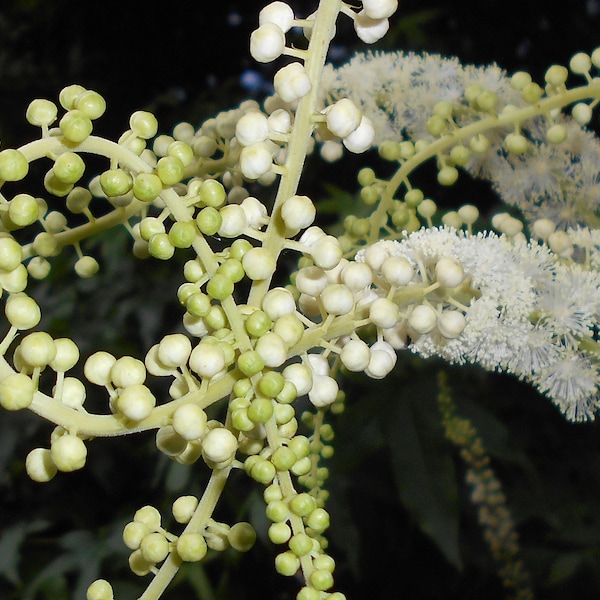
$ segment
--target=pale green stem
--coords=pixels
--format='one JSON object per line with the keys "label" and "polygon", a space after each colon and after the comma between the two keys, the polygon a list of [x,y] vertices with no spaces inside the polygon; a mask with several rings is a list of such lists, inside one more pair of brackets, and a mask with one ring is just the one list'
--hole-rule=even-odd
{"label": "pale green stem", "polygon": [[543,99],[529,106],[495,116],[485,117],[469,125],[464,126],[433,142],[410,158],[403,162],[387,185],[379,205],[370,218],[372,224],[368,243],[375,243],[379,238],[379,231],[387,219],[387,211],[391,205],[395,192],[416,168],[435,156],[443,154],[447,149],[486,131],[508,125],[517,125],[540,115],[547,114],[553,109],[560,108],[590,98],[598,98],[600,94],[600,81],[596,81],[588,85],[577,87],[560,94]]}
{"label": "pale green stem", "polygon": [[[183,533],[199,532],[203,530],[208,520],[210,519],[227,481],[231,467],[223,469],[214,470],[200,501],[189,523],[184,529]],[[176,551],[172,551],[139,599],[140,600],[158,600],[176,574],[182,563]]]}
{"label": "pale green stem", "polygon": [[[281,206],[287,199],[296,194],[313,131],[313,115],[316,111],[320,79],[332,35],[335,30],[335,24],[342,4],[341,0],[322,0],[319,5],[313,27],[304,65],[312,86],[308,94],[299,101],[290,138],[284,172],[281,177],[270,221],[266,231],[263,247],[269,251],[270,255],[277,259],[285,244],[285,227],[281,217]],[[259,306],[270,285],[270,278],[253,283],[247,303],[254,306]]]}

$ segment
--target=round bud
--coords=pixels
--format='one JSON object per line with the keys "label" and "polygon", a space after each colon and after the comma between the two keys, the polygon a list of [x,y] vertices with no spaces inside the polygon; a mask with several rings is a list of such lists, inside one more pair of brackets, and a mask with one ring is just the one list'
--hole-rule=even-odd
{"label": "round bud", "polygon": [[280,522],[278,523],[273,523],[269,526],[268,531],[268,536],[270,541],[275,544],[282,544],[288,542],[290,538],[292,533],[291,529],[287,523]]}
{"label": "round bud", "polygon": [[303,65],[298,62],[293,62],[278,70],[274,77],[273,83],[276,92],[283,101],[289,103],[295,102],[306,95],[312,87],[310,79]]}
{"label": "round bud", "polygon": [[146,202],[150,202],[156,199],[163,189],[163,183],[158,175],[151,173],[140,173],[135,176],[132,189],[134,196],[139,200]]}
{"label": "round bud", "polygon": [[259,338],[255,346],[255,350],[262,360],[265,367],[275,368],[281,366],[287,358],[288,349],[282,338],[277,333],[269,332]]}
{"label": "round bud", "polygon": [[364,0],[362,1],[364,12],[372,19],[384,19],[388,18],[394,14],[398,7],[398,3],[397,0]]}
{"label": "round bud", "polygon": [[238,444],[237,438],[228,429],[221,427],[216,427],[208,432],[204,437],[202,441],[202,452],[204,459],[211,463],[223,463],[233,458],[237,450]]}
{"label": "round bud", "polygon": [[350,152],[357,153],[362,153],[368,150],[372,146],[375,135],[375,131],[372,121],[367,117],[363,115],[359,125],[355,130],[343,139],[343,144]]}
{"label": "round bud", "polygon": [[219,211],[222,221],[221,225],[218,230],[218,235],[227,238],[232,238],[240,236],[248,225],[246,214],[241,206],[237,204],[229,204],[220,209]]}
{"label": "round bud", "polygon": [[51,336],[47,333],[41,331],[32,333],[23,338],[19,346],[19,354],[24,363],[33,368],[42,368],[49,364],[54,358],[56,354],[56,347],[54,341]]}
{"label": "round bud", "polygon": [[150,531],[146,524],[138,521],[131,521],[125,525],[122,536],[125,544],[130,550],[137,550],[140,546],[142,540]]}
{"label": "round bud", "polygon": [[57,372],[65,372],[71,369],[76,364],[79,359],[79,350],[75,342],[68,338],[57,338],[54,342],[56,352],[54,357],[48,365]]}
{"label": "round bud", "polygon": [[308,227],[313,224],[316,214],[316,209],[311,199],[307,196],[302,196],[296,195],[287,199],[283,204],[281,210],[281,216],[286,227],[295,232]]}
{"label": "round bud", "polygon": [[0,152],[0,179],[7,181],[18,181],[24,178],[27,174],[29,169],[29,165],[27,160],[23,154],[17,150],[11,149],[6,149],[1,151]]}
{"label": "round bud", "polygon": [[79,409],[82,407],[86,397],[86,392],[84,384],[79,380],[73,377],[64,377],[62,388],[62,393],[60,397],[60,401],[67,406],[74,409]]}
{"label": "round bud", "polygon": [[458,337],[466,327],[466,320],[464,316],[461,312],[453,310],[443,310],[437,322],[437,327],[442,336],[449,339],[453,339]]}
{"label": "round bud", "polygon": [[285,315],[294,313],[296,309],[296,306],[294,298],[290,291],[281,287],[277,287],[269,290],[263,299],[262,304],[263,310],[270,319],[274,321]]}
{"label": "round bud", "polygon": [[376,327],[383,329],[388,329],[394,326],[399,321],[399,311],[398,306],[387,298],[378,298],[369,306],[369,318]]}
{"label": "round bud", "polygon": [[59,127],[64,137],[70,142],[77,144],[82,142],[92,133],[92,123],[89,117],[81,111],[76,109],[71,109],[61,119],[59,123]]}
{"label": "round bud", "polygon": [[31,405],[35,392],[35,385],[31,378],[22,373],[14,373],[9,375],[0,382],[0,404],[4,409],[13,411],[24,409]]}
{"label": "round bud", "polygon": [[64,152],[58,156],[52,168],[53,173],[61,182],[71,184],[76,182],[83,176],[85,169],[85,164],[82,158],[77,154],[73,152]]}
{"label": "round bud", "polygon": [[389,284],[395,286],[405,286],[412,280],[415,274],[413,267],[408,261],[408,260],[402,257],[386,257],[381,265],[381,273]]}
{"label": "round bud", "polygon": [[300,567],[300,560],[293,552],[287,551],[277,555],[275,558],[275,566],[278,573],[284,576],[294,576]]}
{"label": "round bud", "polygon": [[516,155],[520,155],[524,153],[529,147],[529,143],[527,139],[522,134],[513,132],[507,135],[504,141],[506,149],[512,154]]}
{"label": "round bud", "polygon": [[561,65],[553,65],[548,68],[545,74],[545,80],[549,85],[554,86],[560,86],[564,85],[568,77],[568,72],[567,68]]}
{"label": "round bud", "polygon": [[156,404],[156,399],[150,390],[144,384],[132,384],[124,388],[119,394],[117,402],[118,409],[124,416],[133,421],[140,421],[148,417],[151,413]]}
{"label": "round bud", "polygon": [[589,124],[591,120],[593,115],[593,111],[591,107],[586,103],[580,102],[575,105],[572,109],[572,116],[575,121],[580,125],[585,125]]}
{"label": "round bud", "polygon": [[279,1],[275,1],[264,7],[259,13],[259,25],[262,25],[266,23],[273,23],[279,26],[283,32],[287,32],[292,26],[294,19],[294,14],[292,8],[286,3]]}
{"label": "round bud", "polygon": [[363,341],[359,339],[352,339],[344,345],[340,354],[340,358],[345,368],[354,372],[361,372],[368,367],[370,359],[370,350],[367,344]]}
{"label": "round bud", "polygon": [[39,322],[41,318],[41,312],[38,304],[33,299],[24,293],[18,294],[11,294],[6,301],[5,308],[5,314],[10,324],[20,330],[30,329],[36,326]]}
{"label": "round bud", "polygon": [[262,280],[270,278],[275,271],[276,265],[276,261],[267,248],[252,248],[246,252],[242,258],[242,265],[248,277],[252,280]]}
{"label": "round bud", "polygon": [[87,449],[83,441],[75,435],[69,434],[65,434],[52,441],[51,448],[51,457],[58,470],[65,472],[70,472],[81,469],[85,464],[87,453]]}
{"label": "round bud", "polygon": [[146,505],[135,512],[133,521],[145,524],[150,531],[157,531],[161,525],[161,516],[159,511],[154,506]]}
{"label": "round bud", "polygon": [[326,109],[326,121],[328,129],[335,135],[341,138],[345,138],[358,128],[361,121],[362,114],[359,108],[348,98],[343,98]]}
{"label": "round bud", "polygon": [[86,594],[86,600],[113,600],[114,596],[112,587],[109,582],[103,579],[98,579],[91,584],[88,588]]}
{"label": "round bud", "polygon": [[207,553],[208,547],[205,539],[203,535],[197,532],[192,532],[188,533],[183,533],[178,539],[176,545],[176,549],[179,556],[184,562],[197,562],[203,559]]}
{"label": "round bud", "polygon": [[164,337],[159,344],[158,349],[158,358],[162,364],[169,368],[177,368],[186,364],[191,352],[191,342],[188,337],[183,334],[171,334]]}
{"label": "round bud", "polygon": [[248,146],[257,142],[262,142],[266,140],[269,132],[269,128],[266,116],[260,112],[250,112],[242,116],[238,121],[236,125],[235,135],[242,146]]}
{"label": "round bud", "polygon": [[189,441],[201,438],[207,432],[207,416],[205,411],[200,407],[194,404],[188,403],[181,406],[174,412],[172,424],[174,431],[183,438]]}
{"label": "round bud", "polygon": [[246,552],[252,548],[256,540],[256,532],[250,523],[244,522],[238,522],[231,527],[227,535],[227,538],[232,548],[241,552]]}
{"label": "round bud", "polygon": [[115,386],[122,388],[132,385],[143,384],[146,378],[146,369],[144,363],[140,360],[129,356],[125,356],[116,360],[110,369],[110,378]]}
{"label": "round bud", "polygon": [[556,225],[553,221],[549,219],[544,218],[542,219],[538,219],[533,223],[532,228],[533,234],[540,239],[546,241],[551,234],[555,231]]}
{"label": "round bud", "polygon": [[325,287],[321,293],[321,300],[324,310],[331,315],[341,315],[348,314],[354,306],[355,300],[353,292],[344,284],[330,284]]}
{"label": "round bud", "polygon": [[224,352],[220,345],[207,342],[200,342],[192,351],[189,360],[189,365],[192,370],[203,378],[209,378],[213,377],[219,373],[225,368],[226,364]]}
{"label": "round bud", "polygon": [[56,466],[52,460],[50,450],[43,448],[36,448],[27,455],[25,466],[28,475],[33,481],[43,483],[47,482],[54,478],[57,472]]}
{"label": "round bud", "polygon": [[178,523],[186,524],[190,521],[199,503],[198,498],[194,496],[181,496],[172,504],[172,512],[175,519]]}
{"label": "round bud", "polygon": [[391,372],[395,365],[397,360],[397,356],[394,350],[390,344],[384,341],[380,341],[373,344],[370,349],[371,353],[371,358],[368,366],[365,372],[368,376],[374,379],[381,379]]}
{"label": "round bud", "polygon": [[302,396],[308,393],[313,386],[313,378],[311,369],[302,363],[294,363],[287,366],[282,372],[282,374],[286,380],[292,383],[295,387],[298,396]]}
{"label": "round bud", "polygon": [[312,404],[318,408],[322,408],[331,404],[336,400],[339,389],[339,387],[336,380],[326,375],[318,375],[313,378],[313,384],[308,396]]}
{"label": "round bud", "polygon": [[43,99],[34,99],[29,105],[26,112],[26,118],[29,123],[35,126],[46,127],[55,121],[57,117],[58,108],[53,102]]}
{"label": "round bud", "polygon": [[153,532],[146,535],[141,541],[140,548],[143,558],[150,563],[156,563],[161,562],[169,555],[169,542],[163,534],[158,532]]}
{"label": "round bud", "polygon": [[566,140],[568,133],[567,127],[563,124],[555,124],[549,128],[546,132],[546,136],[549,142],[553,144],[559,144]]}
{"label": "round bud", "polygon": [[8,215],[12,223],[20,227],[24,227],[33,223],[39,218],[39,205],[36,199],[32,196],[28,194],[23,193],[17,195],[10,201],[9,206]]}
{"label": "round bud", "polygon": [[570,59],[569,66],[570,70],[574,73],[582,75],[586,75],[591,69],[592,65],[592,61],[589,55],[585,53],[581,52],[576,54]]}
{"label": "round bud", "polygon": [[389,22],[387,18],[378,19],[374,19],[369,16],[364,9],[357,13],[354,20],[354,28],[357,35],[362,41],[368,44],[374,43],[381,39],[387,32],[389,29]]}
{"label": "round bud", "polygon": [[264,142],[256,142],[244,147],[240,154],[239,163],[241,171],[244,177],[250,180],[256,180],[270,172],[273,165],[273,158],[270,147]]}
{"label": "round bud", "polygon": [[139,137],[145,139],[149,139],[155,136],[158,130],[158,122],[156,118],[152,113],[145,111],[136,111],[131,116],[129,122],[130,129]]}
{"label": "round bud", "polygon": [[90,256],[82,256],[75,262],[74,269],[76,274],[80,277],[84,279],[93,277],[98,271],[100,267],[96,259]]}
{"label": "round bud", "polygon": [[294,535],[293,535],[289,542],[289,546],[291,551],[298,557],[307,556],[313,549],[313,541],[311,537],[304,533],[299,533]]}
{"label": "round bud", "polygon": [[86,361],[84,365],[84,376],[92,383],[98,385],[105,386],[110,383],[110,376],[111,370],[116,361],[115,357],[108,353],[103,351],[99,351],[91,355]]}
{"label": "round bud", "polygon": [[262,63],[267,63],[272,61],[279,57],[283,52],[285,47],[285,35],[283,30],[278,24],[271,22],[266,22],[252,32],[250,39],[250,53],[255,60]]}
{"label": "round bud", "polygon": [[435,270],[437,281],[443,285],[443,286],[452,288],[461,284],[464,279],[464,270],[461,263],[450,257],[444,257],[439,259],[436,265]]}
{"label": "round bud", "polygon": [[414,307],[409,316],[408,321],[409,326],[418,334],[426,334],[433,330],[437,321],[437,314],[433,308],[425,303]]}

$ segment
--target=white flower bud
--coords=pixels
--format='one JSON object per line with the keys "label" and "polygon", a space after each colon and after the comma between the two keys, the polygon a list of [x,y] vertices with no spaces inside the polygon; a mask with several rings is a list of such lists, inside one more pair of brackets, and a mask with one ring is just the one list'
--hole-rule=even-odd
{"label": "white flower bud", "polygon": [[293,62],[276,71],[273,81],[274,89],[284,102],[289,103],[293,103],[306,95],[312,87],[310,79],[303,65],[298,62]]}
{"label": "white flower bud", "polygon": [[91,355],[86,361],[84,365],[84,374],[88,381],[97,385],[104,386],[108,385],[110,381],[110,374],[112,367],[116,362],[116,358],[107,352],[100,351]]}
{"label": "white flower bud", "polygon": [[87,454],[87,449],[84,443],[79,437],[69,434],[65,434],[52,441],[51,448],[51,457],[58,470],[65,472],[70,472],[81,469],[85,465]]}
{"label": "white flower bud", "polygon": [[316,298],[322,291],[328,283],[326,275],[322,268],[316,266],[302,267],[296,274],[295,285],[299,292]]}
{"label": "white flower bud", "polygon": [[300,294],[298,301],[298,307],[300,312],[304,315],[308,317],[315,317],[320,315],[320,311],[319,304],[316,298],[312,296],[305,294]]}
{"label": "white flower bud", "polygon": [[238,443],[236,438],[229,430],[222,427],[216,427],[208,432],[202,440],[202,454],[205,459],[213,463],[222,463],[233,458],[237,450]]}
{"label": "white flower bud", "polygon": [[381,265],[381,273],[389,284],[397,287],[404,286],[411,282],[415,274],[414,269],[407,259],[400,257],[389,257],[385,259]]}
{"label": "white flower bud", "polygon": [[317,226],[312,226],[305,230],[299,239],[299,242],[303,245],[309,248],[313,246],[319,239],[326,236],[325,232],[321,228]]}
{"label": "white flower bud", "polygon": [[218,231],[218,235],[227,238],[235,238],[241,235],[248,225],[246,214],[239,204],[228,204],[219,210],[222,221],[221,225]]}
{"label": "white flower bud", "polygon": [[294,195],[286,200],[283,204],[281,210],[281,216],[287,229],[297,232],[310,226],[314,221],[316,214],[316,210],[312,201],[308,196]]}
{"label": "white flower bud", "polygon": [[291,114],[287,109],[280,108],[273,111],[268,118],[268,124],[271,131],[282,134],[287,134],[291,130],[292,120]]}
{"label": "white flower bud", "polygon": [[348,98],[343,98],[325,109],[327,127],[332,133],[340,138],[345,138],[357,129],[361,122],[362,113],[358,107]]}
{"label": "white flower bud", "polygon": [[390,344],[384,341],[380,341],[371,346],[371,357],[367,368],[365,372],[368,376],[374,379],[381,379],[388,375],[393,369],[397,360],[397,356]]}
{"label": "white flower bud", "polygon": [[248,277],[252,280],[262,280],[270,278],[276,270],[276,260],[266,248],[256,247],[248,250],[242,258],[242,266]]}
{"label": "white flower bud", "polygon": [[28,475],[33,481],[43,483],[50,481],[57,474],[57,468],[51,457],[51,452],[49,449],[41,448],[36,448],[27,455],[25,467]]}
{"label": "white flower bud", "polygon": [[383,330],[383,336],[385,341],[389,343],[392,348],[399,350],[406,349],[408,342],[408,335],[406,321],[401,321],[391,328]]}
{"label": "white flower bud", "polygon": [[284,341],[288,348],[290,348],[294,346],[301,340],[304,333],[304,326],[302,322],[295,314],[291,313],[280,317],[274,322],[273,329],[274,333],[277,333]]}
{"label": "white flower bud", "polygon": [[437,281],[445,287],[453,288],[461,284],[464,279],[464,270],[462,264],[453,258],[449,257],[444,257],[439,259],[436,265],[435,270]]}
{"label": "white flower bud", "polygon": [[374,272],[379,272],[384,262],[389,256],[389,252],[384,244],[376,243],[376,244],[369,246],[364,253],[364,262],[371,267]]}
{"label": "white flower bud", "polygon": [[336,401],[339,389],[337,382],[331,377],[324,375],[318,375],[314,378],[314,382],[311,390],[308,395],[309,399],[314,406],[318,408],[322,408],[331,404]]}
{"label": "white flower bud", "polygon": [[194,404],[189,403],[181,406],[174,412],[172,425],[175,432],[184,439],[189,441],[201,438],[205,433],[207,429],[207,416],[204,410],[200,407]]}
{"label": "white flower bud", "polygon": [[269,127],[267,117],[263,114],[259,112],[251,112],[243,115],[236,124],[235,135],[239,142],[243,146],[248,146],[258,142],[262,142],[266,140],[269,132]]}
{"label": "white flower bud", "polygon": [[5,306],[5,314],[10,324],[20,330],[30,329],[36,326],[39,322],[41,318],[41,311],[39,306],[35,300],[23,292],[18,294],[12,294],[7,298]]}
{"label": "white flower bud", "polygon": [[217,344],[206,342],[200,342],[192,351],[189,360],[189,365],[192,370],[203,378],[209,378],[213,377],[222,371],[226,365],[225,356],[221,347]]}
{"label": "white flower bud", "polygon": [[313,385],[313,377],[311,369],[301,363],[294,363],[284,368],[282,374],[286,381],[291,382],[296,388],[298,397],[305,395],[310,391]]}
{"label": "white flower bud", "polygon": [[258,339],[256,343],[255,349],[262,359],[266,367],[274,368],[282,365],[287,358],[287,353],[288,349],[283,339],[277,334],[273,332],[267,332]]}
{"label": "white flower bud", "polygon": [[371,304],[369,312],[369,317],[374,325],[379,328],[386,329],[392,328],[398,321],[399,317],[399,310],[397,305],[386,298],[379,298]]}
{"label": "white flower bud", "polygon": [[398,7],[398,0],[362,0],[363,8],[366,15],[372,19],[384,19],[388,18],[394,14]]}
{"label": "white flower bud", "polygon": [[198,317],[186,312],[183,317],[183,325],[187,332],[191,335],[195,337],[201,338],[208,333],[208,329],[206,325],[205,321],[203,317]]}
{"label": "white flower bud", "polygon": [[247,179],[252,180],[258,179],[269,172],[273,165],[273,160],[270,148],[265,142],[257,142],[243,148],[240,154],[239,162],[242,173]]}
{"label": "white flower bud", "polygon": [[172,369],[179,367],[186,364],[191,352],[191,342],[188,337],[182,334],[171,334],[164,337],[159,344],[157,354],[159,361],[166,367]]}
{"label": "white flower bud", "polygon": [[270,62],[281,56],[285,48],[285,34],[280,26],[272,22],[266,22],[253,31],[250,38],[250,52],[252,56],[257,62],[266,63]]}
{"label": "white flower bud", "polygon": [[[71,408],[78,409],[82,407],[86,397],[86,390],[84,384],[79,380],[73,377],[65,377],[62,386],[62,393],[60,399],[63,404]],[[55,393],[56,389],[53,389],[53,393]]]}
{"label": "white flower bud", "polygon": [[343,139],[343,145],[350,151],[354,153],[363,153],[371,147],[375,136],[375,132],[372,121],[367,117],[363,116],[357,129]]}
{"label": "white flower bud", "polygon": [[568,257],[572,255],[574,250],[573,242],[567,233],[563,231],[556,231],[548,236],[548,244],[553,252],[562,257]]}
{"label": "white flower bud", "polygon": [[307,355],[309,364],[312,370],[314,375],[329,375],[330,371],[329,361],[321,354],[312,353]]}
{"label": "white flower bud", "polygon": [[146,369],[144,363],[138,359],[129,356],[125,356],[116,360],[110,371],[110,377],[113,383],[118,387],[124,388],[131,385],[140,384],[144,383],[146,376]]}
{"label": "white flower bud", "polygon": [[437,320],[437,315],[435,311],[431,306],[424,304],[414,307],[408,319],[408,324],[416,333],[423,334],[429,333],[435,327]]}
{"label": "white flower bud", "polygon": [[248,196],[242,201],[240,205],[244,211],[249,226],[254,229],[258,230],[268,222],[268,213],[266,208],[256,197]]}
{"label": "white flower bud", "polygon": [[259,13],[259,25],[262,25],[266,23],[273,23],[279,26],[283,32],[287,32],[292,27],[294,19],[294,13],[291,7],[286,3],[279,1],[275,1],[264,7]]}
{"label": "white flower bud", "polygon": [[327,235],[319,239],[310,247],[310,253],[316,265],[326,270],[332,269],[338,265],[343,256],[343,252],[339,241],[335,236]]}
{"label": "white flower bud", "polygon": [[[144,364],[148,373],[157,376],[168,376],[173,374],[175,367],[167,367],[159,358],[158,352],[159,348],[159,344],[154,344],[148,351],[144,359]],[[187,363],[187,357],[186,359],[183,364]],[[191,342],[190,344],[190,352],[191,350]]]}
{"label": "white flower bud", "polygon": [[444,310],[441,314],[437,322],[437,327],[442,336],[449,339],[457,338],[465,328],[466,324],[466,320],[462,312],[454,310]]}
{"label": "white flower bud", "polygon": [[546,241],[549,237],[555,231],[556,227],[555,223],[551,220],[546,218],[541,218],[543,219],[538,219],[533,223],[532,230],[535,236],[542,240]]}
{"label": "white flower bud", "polygon": [[56,349],[56,354],[53,360],[48,365],[57,372],[65,372],[72,368],[76,364],[79,359],[79,350],[76,344],[69,338],[59,338],[54,341]]}
{"label": "white flower bud", "polygon": [[343,268],[341,274],[341,281],[349,288],[354,291],[361,290],[372,284],[373,279],[373,274],[371,268],[366,263],[348,262]]}
{"label": "white flower bud", "polygon": [[335,140],[327,140],[321,145],[320,152],[321,157],[327,162],[333,163],[341,159],[343,155],[343,145]]}
{"label": "white flower bud", "polygon": [[389,28],[389,22],[387,18],[375,19],[368,16],[364,9],[356,15],[354,22],[354,27],[358,37],[365,43],[370,44],[377,42],[380,39],[386,34]]}
{"label": "white flower bud", "polygon": [[195,511],[199,503],[198,498],[190,495],[188,496],[181,496],[174,501],[172,507],[172,513],[175,519],[178,523],[185,524],[189,522]]}
{"label": "white flower bud", "polygon": [[343,315],[351,312],[354,306],[355,300],[353,292],[344,284],[330,284],[325,287],[320,296],[323,307],[326,312],[331,315]]}
{"label": "white flower bud", "polygon": [[296,306],[294,298],[290,291],[281,287],[277,287],[269,290],[262,300],[262,310],[274,321],[285,315],[294,313],[296,309]]}
{"label": "white flower bud", "polygon": [[354,372],[359,372],[363,371],[368,367],[371,357],[371,353],[368,345],[363,341],[359,339],[352,339],[344,345],[340,354],[340,359],[347,370]]}
{"label": "white flower bud", "polygon": [[148,417],[151,413],[156,404],[156,399],[149,389],[145,385],[139,384],[134,384],[128,386],[121,391],[118,398],[117,403],[118,410],[129,419],[133,421],[140,421]]}

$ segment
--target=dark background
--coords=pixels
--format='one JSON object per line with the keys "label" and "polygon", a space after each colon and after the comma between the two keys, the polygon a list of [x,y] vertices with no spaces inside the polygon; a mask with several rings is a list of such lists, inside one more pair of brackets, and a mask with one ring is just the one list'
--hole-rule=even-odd
{"label": "dark background", "polygon": [[[485,544],[464,481],[464,467],[455,448],[445,441],[436,409],[433,379],[440,365],[402,356],[394,376],[376,384],[358,376],[349,382],[347,414],[334,418],[336,454],[331,463],[332,554],[338,562],[337,583],[350,599],[404,598],[413,600],[496,599],[507,597]],[[262,96],[262,89],[247,90],[240,77],[252,68],[267,86],[272,67],[253,64],[247,53],[249,32],[256,26],[258,2],[132,2],[4,1],[0,7],[0,137],[3,147],[20,145],[38,134],[23,118],[28,101],[37,97],[56,99],[61,88],[75,82],[102,93],[109,106],[96,131],[113,139],[126,129],[129,115],[137,109],[153,110],[159,118],[161,132],[167,132],[181,119],[195,124],[251,95]],[[86,583],[101,575],[114,582],[118,600],[136,598],[146,584],[127,571],[127,554],[120,540],[122,526],[142,504],[153,503],[167,516],[173,499],[182,494],[200,494],[207,475],[201,466],[185,470],[156,455],[151,435],[115,440],[98,440],[91,445],[89,465],[80,473],[61,475],[43,487],[28,481],[22,466],[29,449],[47,443],[50,427],[29,415],[0,413],[0,600],[82,600]],[[449,370],[459,410],[478,427],[505,491],[522,539],[523,554],[538,598],[592,600],[600,597],[600,522],[596,509],[600,491],[600,449],[598,425],[567,424],[549,402],[513,379],[469,369]],[[404,0],[380,48],[430,51],[459,56],[465,62],[483,64],[495,61],[510,71],[527,68],[539,82],[547,65],[566,62],[574,51],[590,51],[599,43],[600,3],[596,0],[556,3],[528,0],[442,2]],[[38,291],[47,324],[57,334],[74,335],[83,347],[108,349],[117,353],[139,353],[173,321],[176,265],[155,265],[149,270],[125,259],[125,242],[118,237],[98,243],[104,269],[96,283],[73,283],[52,294],[42,285]],[[182,571],[166,598],[213,599],[294,598],[299,582],[274,575],[272,546],[261,543],[243,558],[231,552]],[[424,486],[407,490],[425,501],[455,502],[461,560],[452,560],[444,535],[424,535],[431,515],[407,501],[406,471]],[[241,476],[234,476],[216,517],[232,523],[237,519],[251,519],[263,537],[265,527],[259,489]],[[350,25],[341,20],[335,51],[337,61],[366,46],[355,39]],[[401,454],[396,440],[416,435],[420,455]],[[354,174],[341,165],[321,176],[326,180],[353,181]],[[295,2],[296,14],[304,16],[315,8],[312,2]],[[434,476],[443,468],[443,484]],[[442,493],[425,488],[440,485]]]}

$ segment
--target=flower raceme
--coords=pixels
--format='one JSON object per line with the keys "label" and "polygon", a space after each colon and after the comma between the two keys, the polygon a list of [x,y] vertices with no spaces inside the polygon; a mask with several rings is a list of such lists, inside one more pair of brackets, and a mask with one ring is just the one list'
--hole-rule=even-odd
{"label": "flower raceme", "polygon": [[[75,84],[62,90],[57,104],[37,99],[27,108],[27,121],[41,129],[41,138],[20,148],[0,150],[0,181],[22,184],[31,163],[42,157],[53,162],[43,181],[51,203],[23,192],[0,200],[0,275],[7,329],[0,346],[0,405],[8,411],[30,409],[56,425],[47,448],[34,448],[26,459],[26,472],[38,483],[85,466],[89,439],[156,430],[156,449],[181,465],[201,464],[212,473],[203,496],[180,496],[171,507],[178,534],[163,527],[158,509],[143,506],[122,532],[132,572],[140,576],[153,575],[143,599],[156,600],[174,577],[181,562],[200,562],[209,550],[249,550],[256,536],[248,523],[224,524],[212,516],[231,471],[238,468],[263,487],[269,538],[282,547],[275,560],[276,571],[305,581],[297,600],[345,598],[333,589],[334,560],[327,554],[326,470],[319,461],[331,457],[333,432],[324,415],[343,411],[342,373],[357,372],[378,381],[393,371],[400,350],[511,373],[537,386],[573,421],[592,419],[598,406],[598,339],[600,236],[594,227],[597,204],[589,192],[597,182],[597,142],[583,127],[599,93],[592,77],[578,96],[565,88],[565,71],[584,77],[600,63],[600,54],[577,55],[567,68],[549,68],[544,90],[522,72],[509,78],[495,66],[479,70],[436,56],[361,54],[340,70],[323,66],[339,13],[352,19],[359,39],[371,44],[384,35],[397,8],[396,0],[365,0],[357,10],[336,0],[322,0],[316,13],[300,20],[283,1],[265,6],[250,40],[250,54],[259,62],[289,60],[274,74],[274,95],[221,112],[198,127],[180,122],[170,135],[159,135],[154,115],[136,111],[117,143],[93,135],[94,123],[106,109],[102,96]],[[84,251],[86,239],[117,225],[129,231],[135,258],[165,261],[184,254],[183,281],[177,292],[183,328],[156,341],[141,358],[97,351],[83,359],[83,376],[75,376],[80,351],[73,341],[36,330],[43,316],[29,282],[48,278],[54,257],[70,246],[76,254],[74,273],[91,279],[102,266]],[[307,155],[318,148],[325,161],[339,160],[346,151],[362,154],[376,145],[383,160],[398,163],[398,172],[386,182],[367,166],[359,171],[360,199],[371,211],[367,217],[348,216],[338,238],[317,225],[317,204],[298,187]],[[441,215],[436,203],[410,184],[413,170],[432,157],[437,160],[439,185],[452,186],[462,169],[492,181],[504,200],[523,208],[532,235],[518,218],[502,212],[491,220],[498,233],[474,231],[481,214],[472,204]],[[273,284],[283,250],[301,255],[287,286]],[[107,414],[93,415],[84,409],[88,384],[103,390],[107,398]],[[83,185],[86,152],[106,158],[106,169]],[[88,588],[88,600],[112,600],[111,584],[99,579]],[[304,30],[307,48],[287,46],[287,36],[294,26]],[[155,377],[169,383],[166,402],[152,390]],[[312,408],[298,420],[296,410],[301,401]],[[560,113],[563,106],[576,103],[569,118]],[[276,187],[273,202],[262,189]]]}

